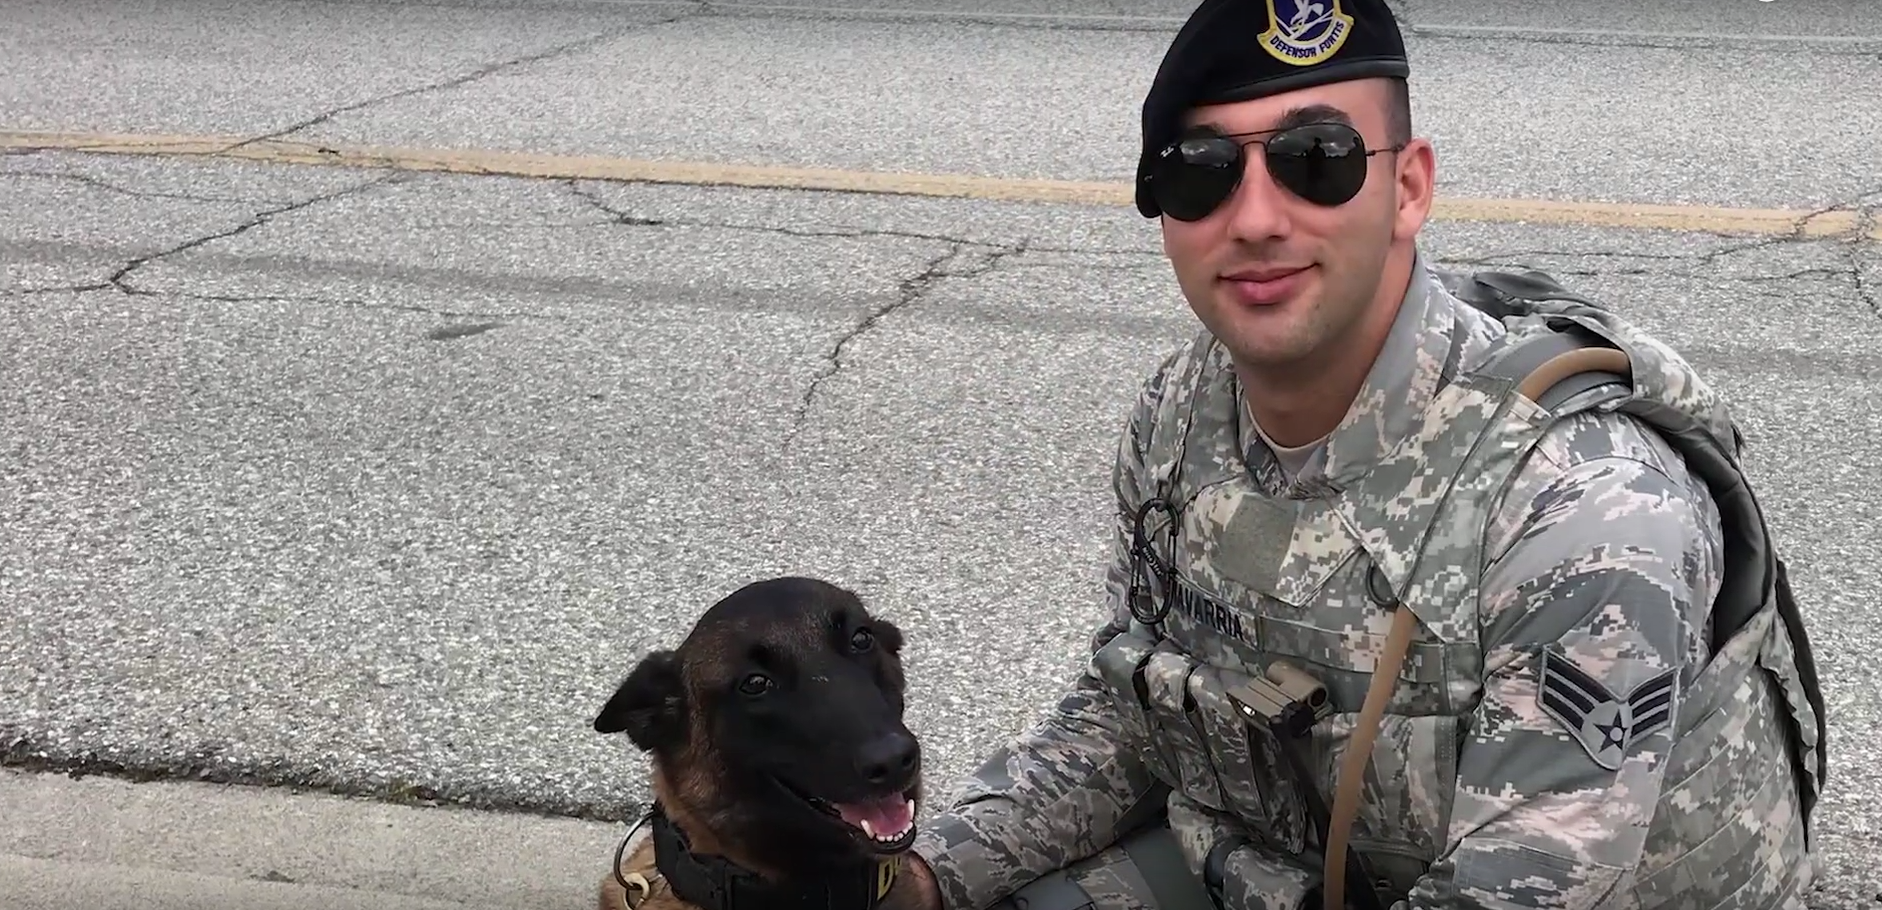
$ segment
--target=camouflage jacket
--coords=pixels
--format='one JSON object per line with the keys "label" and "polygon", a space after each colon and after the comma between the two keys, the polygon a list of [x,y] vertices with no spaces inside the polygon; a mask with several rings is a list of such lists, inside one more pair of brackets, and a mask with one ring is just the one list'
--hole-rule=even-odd
{"label": "camouflage jacket", "polygon": [[[1802,629],[1776,605],[1795,606],[1737,464],[1739,436],[1713,391],[1672,351],[1602,309],[1577,308],[1569,321],[1629,354],[1633,375],[1538,403],[1521,397],[1494,357],[1547,326],[1542,318],[1467,304],[1452,292],[1485,287],[1428,270],[1422,262],[1383,350],[1347,417],[1293,479],[1246,421],[1227,354],[1204,333],[1172,354],[1145,383],[1119,444],[1113,482],[1118,519],[1104,588],[1111,615],[1096,635],[1090,666],[1042,722],[1001,749],[970,780],[958,804],[925,825],[921,845],[951,910],[979,910],[1034,878],[1108,847],[1148,801],[1160,801],[1193,869],[1217,887],[1224,910],[1300,906],[1319,876],[1320,835],[1313,816],[1331,802],[1342,756],[1397,602],[1414,612],[1416,630],[1373,747],[1350,847],[1393,909],[1798,906],[1815,873],[1804,821],[1822,783],[1822,706]],[[1304,739],[1291,741],[1243,718],[1228,695],[1282,657],[1324,683],[1332,707]],[[1717,443],[1693,462],[1652,424],[1669,419]],[[1159,496],[1176,505],[1173,524],[1139,536],[1139,509]],[[1160,553],[1168,585],[1133,575],[1133,543]],[[1132,616],[1133,596],[1165,613],[1150,627]]]}

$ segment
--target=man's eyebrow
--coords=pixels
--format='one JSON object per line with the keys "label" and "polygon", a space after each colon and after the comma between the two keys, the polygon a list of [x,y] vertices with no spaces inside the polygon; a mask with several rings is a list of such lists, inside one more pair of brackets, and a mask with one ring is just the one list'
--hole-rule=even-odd
{"label": "man's eyebrow", "polygon": [[1312,104],[1289,109],[1276,124],[1275,129],[1284,129],[1308,123],[1329,121],[1352,125],[1352,118],[1344,110],[1325,104]]}
{"label": "man's eyebrow", "polygon": [[1309,123],[1336,122],[1351,126],[1355,125],[1350,115],[1341,109],[1324,103],[1317,103],[1289,108],[1273,125],[1257,130],[1228,131],[1218,124],[1217,128],[1232,136],[1252,136],[1272,133]]}

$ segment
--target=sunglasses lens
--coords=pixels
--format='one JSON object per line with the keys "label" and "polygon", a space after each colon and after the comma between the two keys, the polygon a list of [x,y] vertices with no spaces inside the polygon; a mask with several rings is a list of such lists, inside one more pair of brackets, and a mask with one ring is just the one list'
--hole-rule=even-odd
{"label": "sunglasses lens", "polygon": [[1234,192],[1242,177],[1244,165],[1243,147],[1234,140],[1220,136],[1201,136],[1182,139],[1161,161],[1152,175],[1152,194],[1163,212],[1178,220],[1193,221],[1207,216]]}
{"label": "sunglasses lens", "polygon": [[1301,126],[1280,132],[1265,142],[1265,161],[1275,181],[1306,201],[1320,206],[1336,206],[1346,203],[1356,196],[1366,180],[1368,163],[1363,140],[1355,130],[1343,124],[1321,123]]}

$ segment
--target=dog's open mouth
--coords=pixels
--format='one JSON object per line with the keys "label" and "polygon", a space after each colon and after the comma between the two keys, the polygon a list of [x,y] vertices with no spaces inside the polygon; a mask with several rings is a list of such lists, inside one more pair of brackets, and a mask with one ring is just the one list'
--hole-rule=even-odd
{"label": "dog's open mouth", "polygon": [[916,806],[914,802],[903,794],[896,794],[858,803],[823,803],[820,807],[860,830],[873,845],[885,850],[897,850],[905,848],[914,838]]}
{"label": "dog's open mouth", "polygon": [[849,826],[872,848],[883,853],[901,852],[911,846],[916,836],[916,803],[906,792],[899,792],[856,802],[837,803],[811,796],[787,784],[789,789],[818,811]]}

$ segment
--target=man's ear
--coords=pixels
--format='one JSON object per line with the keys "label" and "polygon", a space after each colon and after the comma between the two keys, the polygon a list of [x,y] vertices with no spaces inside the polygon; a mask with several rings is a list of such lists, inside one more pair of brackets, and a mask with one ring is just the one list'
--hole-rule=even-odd
{"label": "man's ear", "polygon": [[686,729],[686,712],[684,686],[677,654],[671,650],[657,650],[646,655],[632,670],[605,704],[592,723],[597,732],[608,734],[625,732],[633,743],[645,752],[672,746],[680,741]]}

